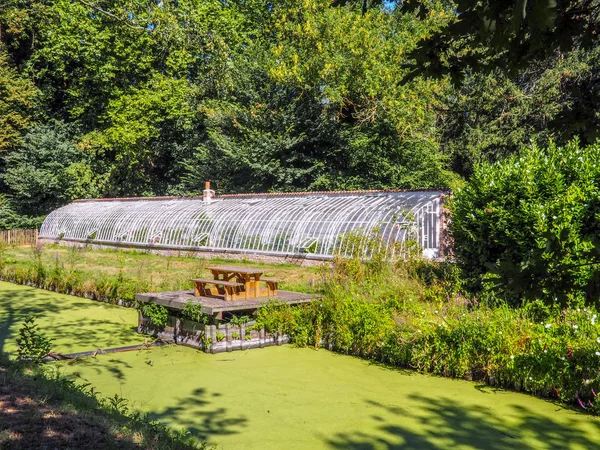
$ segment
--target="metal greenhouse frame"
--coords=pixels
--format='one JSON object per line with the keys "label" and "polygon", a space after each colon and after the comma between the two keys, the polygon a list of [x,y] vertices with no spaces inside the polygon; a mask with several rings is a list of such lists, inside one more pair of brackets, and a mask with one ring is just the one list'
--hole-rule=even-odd
{"label": "metal greenhouse frame", "polygon": [[307,258],[329,259],[338,254],[348,256],[360,254],[367,257],[369,250],[363,244],[364,240],[356,237],[376,237],[387,253],[404,253],[409,244],[419,245],[425,256],[436,257],[440,255],[441,211],[445,191],[371,191],[355,192],[213,196],[208,189],[203,198],[161,198],[105,199],[76,201],[49,214],[42,225],[39,238],[60,241],[60,240],[129,247],[266,254],[278,256],[302,255]]}

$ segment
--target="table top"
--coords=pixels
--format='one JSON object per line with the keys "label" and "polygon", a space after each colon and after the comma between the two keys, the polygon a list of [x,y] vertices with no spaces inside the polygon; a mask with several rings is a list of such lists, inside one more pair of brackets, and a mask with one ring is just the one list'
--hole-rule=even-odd
{"label": "table top", "polygon": [[219,272],[230,272],[244,274],[260,274],[264,273],[264,269],[251,268],[247,268],[228,266],[211,266],[206,268],[209,270]]}

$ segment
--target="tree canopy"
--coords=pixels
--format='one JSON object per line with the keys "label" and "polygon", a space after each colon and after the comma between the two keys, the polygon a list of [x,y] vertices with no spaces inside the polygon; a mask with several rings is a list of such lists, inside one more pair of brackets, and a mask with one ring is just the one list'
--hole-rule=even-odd
{"label": "tree canopy", "polygon": [[582,144],[591,144],[600,135],[600,51],[596,40],[598,1],[571,2],[511,1],[497,3],[429,1],[235,0],[4,0],[0,5],[0,192],[13,217],[36,217],[79,197],[181,195],[198,193],[209,178],[221,193],[300,190],[456,187],[468,180],[478,162],[503,160],[534,139],[542,145],[552,139],[561,144],[577,136]]}

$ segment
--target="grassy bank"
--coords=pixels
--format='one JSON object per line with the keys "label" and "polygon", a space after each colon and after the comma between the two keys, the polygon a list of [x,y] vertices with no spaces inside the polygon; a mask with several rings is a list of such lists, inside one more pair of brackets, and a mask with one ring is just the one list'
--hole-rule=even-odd
{"label": "grassy bank", "polygon": [[59,448],[70,449],[158,449],[181,450],[206,448],[207,447],[182,432],[175,432],[142,414],[130,411],[123,407],[119,396],[108,399],[97,396],[91,388],[79,385],[68,379],[54,376],[49,377],[43,369],[34,367],[29,368],[8,360],[0,355],[0,448],[5,449]]}
{"label": "grassy bank", "polygon": [[598,418],[582,414],[530,396],[491,388],[476,383],[422,375],[412,371],[400,371],[369,363],[361,359],[325,351],[287,346],[215,355],[205,354],[185,347],[171,346],[144,351],[102,356],[73,363],[55,365],[79,382],[90,383],[108,397],[118,393],[129,400],[128,407],[150,412],[152,416],[175,428],[183,427],[223,449],[381,449],[392,448],[431,449],[450,448],[473,449],[588,449],[600,446],[600,424]]}
{"label": "grassy bank", "polygon": [[67,248],[58,246],[10,247],[0,247],[0,276],[3,280],[19,284],[28,284],[54,291],[116,303],[120,301],[127,303],[133,302],[136,292],[148,292],[193,289],[191,278],[204,277],[209,273],[206,267],[211,265],[231,264],[264,268],[266,276],[275,276],[281,279],[280,289],[307,292],[312,291],[320,276],[320,269],[316,267],[301,267],[290,264],[268,264],[250,261],[235,261],[219,259],[204,259],[190,257],[174,252],[166,256],[135,251],[117,250],[92,250],[84,246]]}

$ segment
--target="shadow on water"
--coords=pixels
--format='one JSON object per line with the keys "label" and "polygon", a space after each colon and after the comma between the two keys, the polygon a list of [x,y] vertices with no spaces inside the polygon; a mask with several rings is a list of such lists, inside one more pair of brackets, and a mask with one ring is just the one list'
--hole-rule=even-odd
{"label": "shadow on water", "polygon": [[184,398],[175,399],[176,406],[171,406],[159,413],[151,413],[152,417],[162,421],[167,421],[171,423],[175,423],[189,431],[197,438],[207,440],[218,440],[218,436],[240,433],[247,425],[248,419],[242,415],[234,416],[225,408],[218,405],[220,393],[209,393],[205,388],[197,388]]}
{"label": "shadow on water", "polygon": [[449,398],[434,398],[412,394],[407,399],[410,403],[410,409],[366,400],[365,406],[376,411],[370,418],[378,424],[374,433],[355,431],[323,438],[331,448],[361,450],[384,449],[396,450],[403,449],[422,449],[426,450],[456,448],[467,448],[493,450],[538,449],[542,448],[561,450],[575,447],[585,449],[600,448],[600,420],[590,417],[587,432],[582,430],[573,419],[562,414],[560,422],[522,405],[511,405],[508,412],[512,419],[507,419],[506,414],[496,414],[492,408],[481,406],[466,406]]}
{"label": "shadow on water", "polygon": [[44,326],[42,330],[56,340],[63,340],[71,342],[76,342],[79,348],[86,350],[93,350],[135,343],[143,343],[144,336],[133,332],[132,328],[112,321],[102,320],[96,320],[92,318],[67,321],[63,319],[58,327],[52,327]]}
{"label": "shadow on water", "polygon": [[[249,421],[245,416],[233,413],[226,408],[219,405],[219,398],[223,395],[218,392],[211,392],[203,387],[193,389],[183,397],[175,397],[169,400],[169,405],[164,409],[154,408],[150,413],[151,417],[176,429],[184,429],[190,432],[196,439],[218,441],[218,436],[241,433]],[[131,370],[135,371],[135,367],[126,362],[116,358],[81,358],[65,363],[73,367],[81,366],[87,370],[93,370],[97,376],[102,377],[106,376],[116,379],[120,384],[132,376]],[[152,375],[152,353],[148,352],[142,360],[149,366],[146,372],[146,381],[157,375]],[[87,383],[88,381],[78,370],[72,370],[72,375],[78,383]],[[144,410],[148,411],[147,405],[148,401],[136,402],[132,407],[140,407]],[[169,385],[168,379],[160,379],[161,384]],[[100,395],[106,394],[100,385]],[[164,393],[156,393],[160,397]]]}
{"label": "shadow on water", "polygon": [[58,313],[60,310],[60,306],[51,302],[45,302],[39,298],[38,290],[34,288],[21,288],[4,292],[0,292],[0,353],[5,352],[6,341],[12,337],[15,332],[13,328],[16,323],[20,323],[28,316],[35,316],[48,313]]}
{"label": "shadow on water", "polygon": [[23,320],[30,315],[38,318],[39,330],[55,341],[54,351],[65,353],[67,349],[75,346],[80,350],[91,350],[143,342],[144,337],[136,333],[137,329],[130,321],[121,317],[121,308],[115,307],[114,312],[105,309],[102,318],[96,315],[97,308],[113,308],[113,306],[90,300],[86,302],[81,300],[74,301],[70,298],[64,298],[54,293],[27,287],[16,286],[0,292],[0,352],[7,352],[7,342],[13,344]]}

